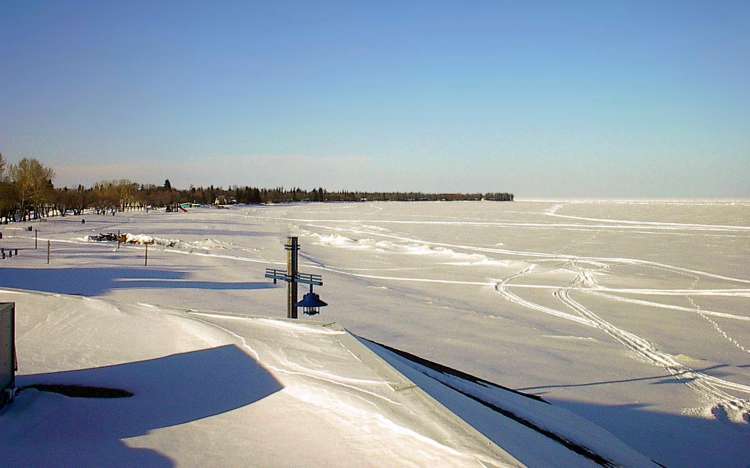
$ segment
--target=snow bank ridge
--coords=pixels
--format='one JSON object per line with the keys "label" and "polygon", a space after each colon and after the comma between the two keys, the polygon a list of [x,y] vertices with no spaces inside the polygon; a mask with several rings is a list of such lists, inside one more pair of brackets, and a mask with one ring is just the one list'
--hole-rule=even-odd
{"label": "snow bank ridge", "polygon": [[[185,250],[192,250],[196,249],[205,250],[227,249],[230,244],[214,239],[209,238],[197,241],[185,241],[178,239],[174,239],[162,238],[144,234],[138,234],[124,233],[119,236],[121,242],[126,244],[147,245],[154,245]],[[91,235],[83,238],[82,240],[92,242],[113,241],[117,240],[117,234],[101,234],[97,235]]]}
{"label": "snow bank ridge", "polygon": [[304,235],[314,238],[317,245],[354,250],[367,250],[379,253],[427,256],[433,256],[441,260],[450,261],[446,264],[465,266],[507,266],[507,262],[492,259],[482,254],[470,254],[456,251],[449,248],[418,243],[396,243],[386,240],[377,240],[370,238],[353,239],[339,234],[321,234],[308,232]]}

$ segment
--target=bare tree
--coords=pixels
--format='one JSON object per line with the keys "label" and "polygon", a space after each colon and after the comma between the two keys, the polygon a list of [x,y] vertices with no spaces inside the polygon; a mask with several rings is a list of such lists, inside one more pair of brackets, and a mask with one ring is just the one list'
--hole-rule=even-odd
{"label": "bare tree", "polygon": [[27,219],[31,206],[38,215],[51,199],[53,194],[52,180],[54,177],[54,170],[45,166],[35,159],[24,158],[16,164],[10,166],[10,177],[16,189],[19,202],[19,207],[23,219]]}

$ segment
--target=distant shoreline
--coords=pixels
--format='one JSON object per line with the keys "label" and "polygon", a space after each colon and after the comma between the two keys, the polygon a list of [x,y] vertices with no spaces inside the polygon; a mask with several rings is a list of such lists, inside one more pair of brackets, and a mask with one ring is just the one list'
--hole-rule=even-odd
{"label": "distant shoreline", "polygon": [[709,203],[750,203],[750,198],[724,198],[720,197],[712,198],[708,197],[702,198],[613,198],[561,197],[552,197],[548,198],[542,197],[532,197],[528,198],[523,198],[515,199],[515,201],[522,202],[544,203],[555,202],[580,203],[594,203],[598,202],[617,203]]}

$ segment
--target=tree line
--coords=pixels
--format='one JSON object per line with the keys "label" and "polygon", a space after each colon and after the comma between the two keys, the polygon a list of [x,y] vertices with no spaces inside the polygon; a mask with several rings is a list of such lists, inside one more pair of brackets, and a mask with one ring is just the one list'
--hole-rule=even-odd
{"label": "tree line", "polygon": [[167,178],[162,186],[136,183],[126,179],[99,182],[90,187],[54,187],[55,171],[33,158],[25,158],[14,164],[8,164],[0,153],[0,220],[24,221],[33,218],[56,215],[80,214],[87,209],[95,209],[101,212],[120,211],[150,207],[173,207],[178,204],[188,203],[221,205],[238,203],[253,204],[304,202],[413,201],[442,201],[475,200],[514,201],[513,193],[444,193],[398,192],[330,191],[320,187],[309,190],[300,188],[260,188],[247,186],[213,187],[191,187],[187,189],[175,189]]}

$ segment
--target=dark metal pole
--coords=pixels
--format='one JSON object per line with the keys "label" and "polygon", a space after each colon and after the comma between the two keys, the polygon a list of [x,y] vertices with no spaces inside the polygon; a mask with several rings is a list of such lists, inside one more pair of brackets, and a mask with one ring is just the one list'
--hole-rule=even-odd
{"label": "dark metal pole", "polygon": [[35,250],[38,249],[38,231],[39,230],[35,229]]}
{"label": "dark metal pole", "polygon": [[0,345],[0,355],[2,355],[2,364],[4,368],[0,370],[0,377],[3,381],[0,384],[0,407],[8,403],[13,396],[13,392],[7,392],[15,387],[15,372],[18,368],[17,363],[15,344],[15,302],[8,303],[0,303],[0,326],[2,326],[0,341],[3,341]]}
{"label": "dark metal pole", "polygon": [[47,264],[50,264],[50,258],[51,242],[52,241],[48,240],[47,247]]}
{"label": "dark metal pole", "polygon": [[288,288],[288,318],[297,319],[298,317],[297,302],[297,283],[296,279],[298,274],[298,252],[299,248],[298,239],[296,236],[289,236],[286,248],[288,253],[287,262],[287,274],[289,275]]}
{"label": "dark metal pole", "polygon": [[148,243],[146,243],[145,246],[145,251],[144,266],[147,266],[148,262]]}

